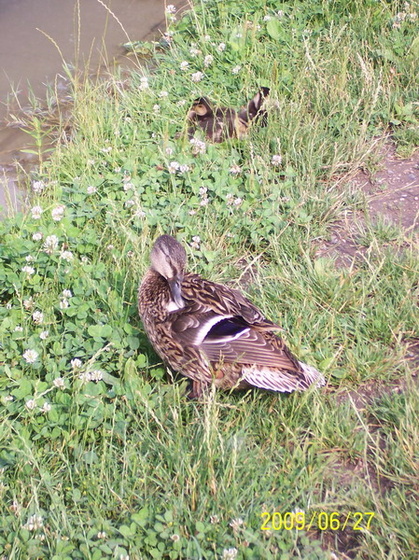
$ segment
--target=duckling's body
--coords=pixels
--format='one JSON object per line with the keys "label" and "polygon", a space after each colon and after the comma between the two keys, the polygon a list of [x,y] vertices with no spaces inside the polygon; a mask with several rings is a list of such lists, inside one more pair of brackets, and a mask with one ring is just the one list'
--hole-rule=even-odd
{"label": "duckling's body", "polygon": [[265,108],[263,107],[265,99],[269,94],[269,88],[262,87],[253,99],[249,101],[246,107],[241,108],[238,112],[234,109],[225,107],[214,107],[207,97],[203,97],[196,99],[188,113],[188,119],[191,124],[188,130],[189,137],[192,138],[197,128],[200,128],[208,139],[216,143],[222,142],[230,138],[241,138],[247,133],[249,126],[252,121],[258,121],[261,126],[266,126],[267,122],[267,116]]}
{"label": "duckling's body", "polygon": [[279,337],[273,333],[281,328],[265,318],[257,308],[238,291],[223,285],[208,281],[195,274],[184,273],[186,254],[183,248],[173,237],[165,235],[157,239],[152,251],[152,265],[143,279],[139,289],[139,312],[148,336],[157,353],[173,369],[192,379],[193,383],[192,396],[200,396],[204,388],[211,384],[224,389],[240,389],[252,386],[282,392],[307,389],[311,384],[324,385],[324,378],[317,370],[298,361]]}

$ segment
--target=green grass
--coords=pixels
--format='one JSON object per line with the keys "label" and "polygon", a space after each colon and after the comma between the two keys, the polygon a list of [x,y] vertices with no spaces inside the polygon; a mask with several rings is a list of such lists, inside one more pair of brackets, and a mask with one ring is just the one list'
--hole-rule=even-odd
{"label": "green grass", "polygon": [[[291,558],[314,559],[341,558],[412,560],[419,555],[415,509],[417,497],[418,393],[405,343],[418,336],[417,298],[419,265],[414,237],[380,218],[355,223],[363,255],[348,268],[338,268],[332,258],[318,257],[318,245],[330,236],[334,221],[350,210],[364,208],[363,197],[341,179],[360,165],[373,165],[377,135],[391,134],[402,153],[411,153],[417,141],[417,46],[415,14],[418,4],[378,1],[252,2],[201,2],[171,27],[173,39],[169,48],[155,52],[158,63],[153,72],[142,69],[98,83],[74,81],[71,141],[60,143],[37,175],[28,177],[27,186],[40,179],[46,187],[32,196],[31,207],[42,207],[41,218],[25,212],[0,223],[0,502],[0,556],[6,558],[100,559]],[[324,390],[286,396],[260,391],[208,394],[201,403],[187,400],[187,382],[164,369],[145,338],[136,308],[136,292],[154,237],[163,232],[174,234],[187,246],[190,270],[243,289],[270,318],[284,326],[286,340],[299,357],[323,370],[329,382]],[[268,128],[252,130],[248,139],[207,146],[204,154],[194,154],[185,134],[187,108],[198,95],[209,95],[215,102],[239,107],[252,97],[260,84],[272,88]],[[304,511],[305,530],[262,530],[264,513]],[[319,520],[336,511],[344,530],[319,530]],[[375,513],[367,530],[365,515],[356,530],[356,514]],[[170,174],[172,161],[188,167]],[[198,70],[205,73],[200,83],[190,79]],[[282,155],[282,165],[272,165],[273,155]],[[43,136],[37,120],[32,135]],[[204,68],[204,57],[212,55],[213,63]],[[34,362],[28,362],[28,350],[36,351]]]}

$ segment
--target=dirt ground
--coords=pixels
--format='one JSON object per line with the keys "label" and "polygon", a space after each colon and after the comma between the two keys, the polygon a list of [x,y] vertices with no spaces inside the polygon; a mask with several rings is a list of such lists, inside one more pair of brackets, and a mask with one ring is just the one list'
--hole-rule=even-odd
{"label": "dirt ground", "polygon": [[387,142],[381,147],[376,171],[372,174],[362,169],[348,181],[355,188],[362,190],[366,196],[367,211],[348,213],[345,218],[335,223],[332,229],[331,239],[321,245],[318,252],[319,256],[329,256],[335,258],[337,266],[349,266],[365,251],[365,247],[359,243],[360,230],[358,224],[365,224],[367,219],[373,223],[379,219],[400,226],[409,235],[419,233],[419,149],[408,159],[397,158],[396,149],[392,142]]}

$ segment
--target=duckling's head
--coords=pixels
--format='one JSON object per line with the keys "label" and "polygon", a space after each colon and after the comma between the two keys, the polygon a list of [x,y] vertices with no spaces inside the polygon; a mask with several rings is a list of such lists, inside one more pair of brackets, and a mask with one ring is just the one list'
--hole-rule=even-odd
{"label": "duckling's head", "polygon": [[168,283],[173,300],[179,309],[184,307],[184,303],[181,292],[182,284],[186,262],[186,252],[182,245],[174,238],[169,235],[163,235],[158,237],[153,246],[151,253],[151,261],[152,269],[165,278]]}
{"label": "duckling's head", "polygon": [[211,103],[207,97],[196,98],[188,114],[188,118],[193,121],[199,120],[206,119],[213,117],[214,111]]}

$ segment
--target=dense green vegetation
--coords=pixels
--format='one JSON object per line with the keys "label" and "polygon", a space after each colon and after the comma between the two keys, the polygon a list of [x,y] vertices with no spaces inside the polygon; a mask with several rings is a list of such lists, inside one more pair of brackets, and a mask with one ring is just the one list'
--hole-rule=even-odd
{"label": "dense green vegetation", "polygon": [[[411,153],[417,143],[418,3],[375,0],[277,2],[268,0],[200,1],[179,20],[170,22],[168,46],[156,50],[157,66],[96,83],[75,81],[71,138],[58,144],[53,154],[28,185],[32,192],[31,209],[0,223],[0,499],[0,558],[228,559],[313,559],[340,558],[412,560],[419,554],[416,516],[418,428],[418,396],[405,343],[418,335],[417,299],[419,264],[413,234],[372,219],[358,224],[366,251],[350,268],[339,268],[333,259],[318,256],[319,243],[329,238],[334,221],[351,210],[367,208],[364,195],[343,178],[361,165],[372,170],[377,163],[376,138],[391,135],[401,154]],[[241,288],[273,320],[283,325],[288,343],[301,358],[324,372],[329,382],[324,390],[286,396],[260,391],[209,394],[201,403],[187,400],[187,382],[166,372],[146,340],[136,309],[136,291],[154,238],[161,233],[175,234],[188,248],[190,270]],[[254,95],[260,85],[271,87],[268,128],[253,128],[248,138],[219,144],[191,144],[186,136],[186,111],[196,96],[207,95],[217,103],[239,107]],[[307,522],[298,528],[262,530],[263,512],[304,512]],[[362,405],[357,395],[367,388],[373,397]],[[368,526],[355,512],[375,514]]]}

